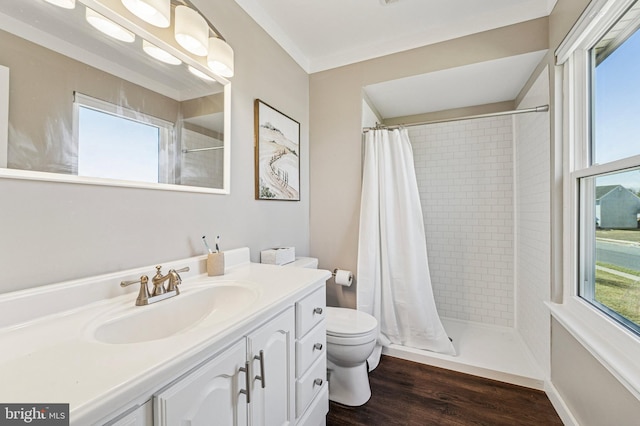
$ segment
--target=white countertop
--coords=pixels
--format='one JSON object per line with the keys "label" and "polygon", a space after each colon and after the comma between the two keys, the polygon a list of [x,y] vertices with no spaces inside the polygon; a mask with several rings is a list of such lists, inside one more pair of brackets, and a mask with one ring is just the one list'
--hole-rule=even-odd
{"label": "white countertop", "polygon": [[[251,329],[256,322],[263,322],[301,297],[324,285],[331,274],[327,271],[248,263],[248,248],[226,267],[225,276],[209,277],[204,273],[204,256],[165,264],[164,271],[192,264],[191,272],[182,274],[181,292],[185,295],[203,286],[223,285],[233,282],[255,290],[259,296],[242,311],[220,321],[210,316],[171,337],[137,343],[109,344],[95,340],[92,333],[96,326],[115,312],[119,314],[170,303],[182,295],[148,306],[134,306],[139,285],[122,290],[118,284],[123,279],[129,279],[144,271],[151,276],[154,267],[148,267],[15,293],[0,295],[0,312],[4,312],[0,332],[0,401],[4,403],[69,403],[71,424],[90,424],[129,406],[142,403],[163,385],[202,362],[238,339]],[[126,294],[96,301],[106,291],[112,294],[114,285],[116,292]],[[81,304],[73,304],[74,293]],[[162,324],[149,324],[148,327],[162,327]],[[25,315],[26,308],[35,311]],[[38,311],[47,314],[38,317]]]}

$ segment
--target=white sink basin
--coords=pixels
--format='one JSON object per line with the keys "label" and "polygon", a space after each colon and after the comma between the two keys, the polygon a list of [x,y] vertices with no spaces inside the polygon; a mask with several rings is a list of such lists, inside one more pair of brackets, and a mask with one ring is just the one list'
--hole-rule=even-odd
{"label": "white sink basin", "polygon": [[183,290],[180,295],[147,306],[129,306],[123,311],[110,315],[93,330],[93,338],[103,343],[116,344],[136,343],[167,338],[186,331],[206,319],[211,319],[213,323],[221,322],[232,317],[254,302],[258,297],[258,292],[250,287],[234,284],[222,284]]}

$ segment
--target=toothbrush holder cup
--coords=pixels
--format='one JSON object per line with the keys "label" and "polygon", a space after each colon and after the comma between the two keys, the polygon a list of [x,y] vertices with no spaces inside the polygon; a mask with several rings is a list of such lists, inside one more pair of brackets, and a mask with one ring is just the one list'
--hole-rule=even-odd
{"label": "toothbrush holder cup", "polygon": [[217,276],[224,275],[225,266],[224,257],[224,252],[217,252],[215,253],[209,253],[207,259],[206,263],[208,276]]}

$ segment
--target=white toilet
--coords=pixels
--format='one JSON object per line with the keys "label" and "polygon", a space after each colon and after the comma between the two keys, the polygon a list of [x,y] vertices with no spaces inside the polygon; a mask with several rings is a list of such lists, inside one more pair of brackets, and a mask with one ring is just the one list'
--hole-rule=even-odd
{"label": "white toilet", "polygon": [[367,313],[347,308],[326,307],[327,361],[329,387],[329,400],[350,406],[360,406],[367,402],[371,396],[366,360],[372,353],[375,347],[378,331],[378,324],[376,319]]}
{"label": "white toilet", "polygon": [[[372,353],[375,347],[378,331],[378,324],[376,319],[367,313],[347,308],[326,307],[327,362],[329,386],[329,400],[349,406],[360,406],[367,402],[371,395],[366,360]],[[297,258],[295,262],[285,265],[310,268],[317,268],[318,260],[314,258]],[[344,297],[341,285],[337,285],[338,302],[343,303]]]}

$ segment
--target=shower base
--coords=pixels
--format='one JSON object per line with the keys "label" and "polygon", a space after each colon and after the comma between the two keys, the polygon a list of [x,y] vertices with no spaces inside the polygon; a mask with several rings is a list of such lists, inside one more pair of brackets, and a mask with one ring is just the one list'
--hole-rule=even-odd
{"label": "shower base", "polygon": [[515,329],[506,327],[494,326],[452,319],[442,318],[443,325],[449,336],[453,339],[453,343],[458,355],[453,356],[397,345],[392,345],[383,349],[383,354],[425,364],[465,373],[544,391],[544,376],[530,352]]}

